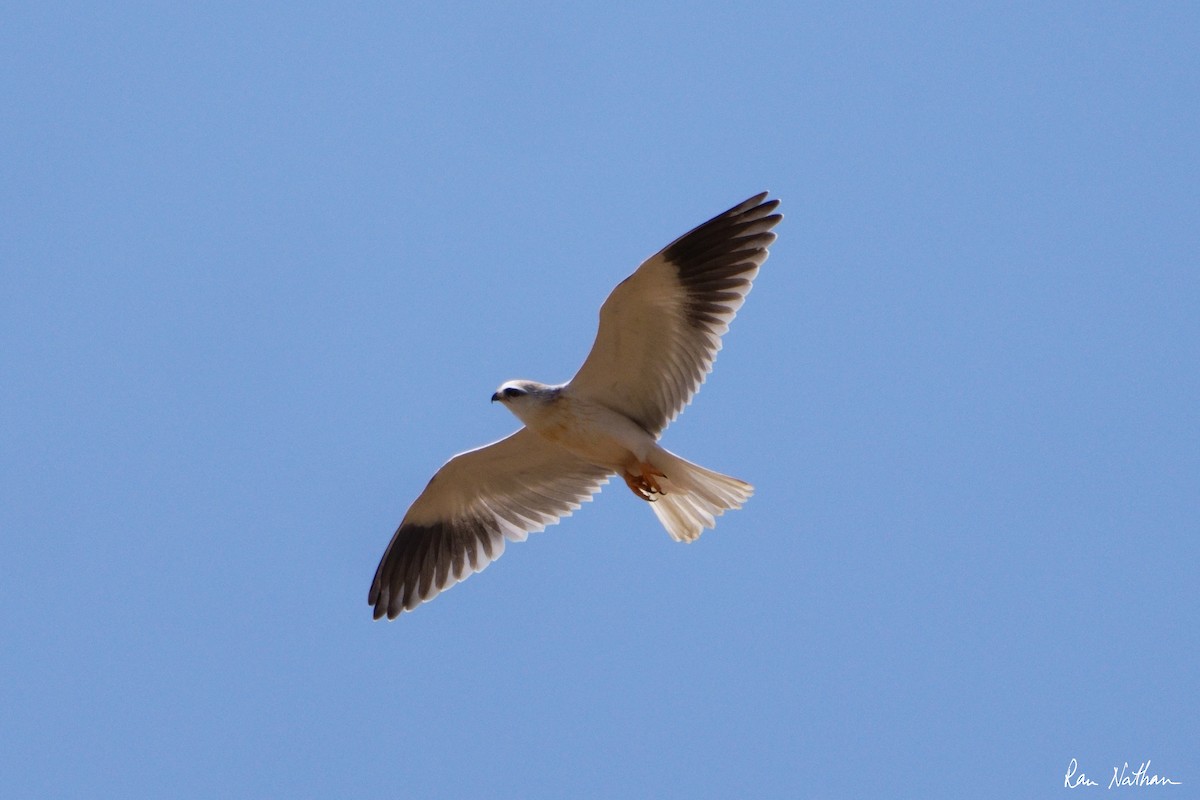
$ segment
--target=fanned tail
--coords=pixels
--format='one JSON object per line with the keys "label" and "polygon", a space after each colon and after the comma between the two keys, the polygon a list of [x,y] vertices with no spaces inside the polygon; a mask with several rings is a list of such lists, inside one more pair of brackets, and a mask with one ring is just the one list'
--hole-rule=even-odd
{"label": "fanned tail", "polygon": [[677,541],[691,542],[699,537],[704,528],[714,528],[718,517],[727,510],[740,508],[753,493],[753,486],[741,480],[706,469],[664,450],[660,450],[651,460],[664,475],[658,481],[664,491],[650,503],[652,509],[669,534]]}

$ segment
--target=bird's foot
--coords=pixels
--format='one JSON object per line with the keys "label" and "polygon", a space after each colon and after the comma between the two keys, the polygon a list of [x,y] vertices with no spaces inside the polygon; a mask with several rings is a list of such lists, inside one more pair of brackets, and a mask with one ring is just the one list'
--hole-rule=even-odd
{"label": "bird's foot", "polygon": [[645,501],[652,502],[656,500],[658,496],[662,496],[666,494],[655,478],[666,478],[665,474],[646,463],[639,463],[637,467],[637,474],[627,472],[621,473],[627,485],[633,493]]}

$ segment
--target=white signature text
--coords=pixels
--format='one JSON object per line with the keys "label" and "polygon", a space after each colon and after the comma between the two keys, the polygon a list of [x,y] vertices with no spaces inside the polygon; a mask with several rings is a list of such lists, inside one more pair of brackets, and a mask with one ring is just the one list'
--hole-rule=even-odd
{"label": "white signature text", "polygon": [[[1180,781],[1156,774],[1150,774],[1150,760],[1141,763],[1137,770],[1130,771],[1129,763],[1125,762],[1121,768],[1113,767],[1112,779],[1107,784],[1107,789],[1131,787],[1181,785]],[[1077,760],[1072,758],[1065,773],[1064,788],[1090,788],[1102,785],[1080,770]]]}

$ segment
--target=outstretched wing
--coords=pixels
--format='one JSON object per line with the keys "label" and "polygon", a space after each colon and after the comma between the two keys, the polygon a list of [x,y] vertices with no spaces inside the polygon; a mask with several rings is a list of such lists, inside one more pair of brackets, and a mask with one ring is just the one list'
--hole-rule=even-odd
{"label": "outstretched wing", "polygon": [[502,554],[506,539],[519,541],[572,513],[601,488],[608,478],[607,470],[587,463],[524,428],[502,440],[452,457],[434,476],[406,514],[382,558],[369,591],[369,603],[374,606],[374,618],[394,618],[404,610],[410,610],[486,566]]}
{"label": "outstretched wing", "polygon": [[575,393],[598,401],[629,416],[655,437],[686,406],[708,373],[721,346],[720,340],[745,298],[775,236],[770,231],[783,217],[773,212],[779,203],[764,191],[685,234],[643,263],[632,275],[616,287],[602,306],[598,333],[589,356],[569,385]]}

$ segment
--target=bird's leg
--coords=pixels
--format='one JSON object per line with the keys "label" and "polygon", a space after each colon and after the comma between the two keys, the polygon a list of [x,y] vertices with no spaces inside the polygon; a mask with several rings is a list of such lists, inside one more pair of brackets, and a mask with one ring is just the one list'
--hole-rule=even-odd
{"label": "bird's leg", "polygon": [[634,476],[629,473],[622,471],[621,475],[629,489],[637,496],[641,499],[648,501],[652,499],[638,484]]}
{"label": "bird's leg", "polygon": [[666,493],[656,479],[660,477],[666,478],[665,474],[658,470],[648,463],[637,463],[637,473],[623,472],[622,476],[630,490],[641,499],[652,502]]}
{"label": "bird's leg", "polygon": [[648,463],[640,464],[642,481],[647,485],[650,493],[658,495],[665,495],[666,493],[655,478],[666,478],[665,474],[655,468]]}

